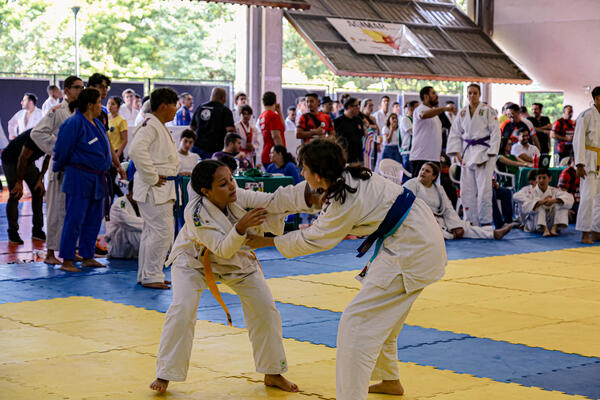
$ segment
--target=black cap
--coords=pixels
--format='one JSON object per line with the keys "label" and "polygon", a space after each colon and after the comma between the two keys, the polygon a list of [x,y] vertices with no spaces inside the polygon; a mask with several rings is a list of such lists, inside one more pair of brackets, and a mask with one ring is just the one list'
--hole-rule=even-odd
{"label": "black cap", "polygon": [[331,98],[328,96],[323,96],[321,99],[321,100],[320,104],[322,105],[324,104],[331,103],[333,102]]}

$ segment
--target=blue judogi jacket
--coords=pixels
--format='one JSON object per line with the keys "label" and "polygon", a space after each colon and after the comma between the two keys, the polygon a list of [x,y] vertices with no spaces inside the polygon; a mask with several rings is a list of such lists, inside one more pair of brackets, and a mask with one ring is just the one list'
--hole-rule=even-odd
{"label": "blue judogi jacket", "polygon": [[58,136],[54,149],[54,155],[53,172],[65,171],[62,189],[64,193],[84,197],[93,197],[98,200],[106,196],[102,176],[96,173],[87,172],[75,166],[79,165],[95,171],[101,172],[109,170],[112,161],[108,139],[105,129],[100,120],[95,119],[95,127],[78,109],[75,114],[62,123],[59,129]]}
{"label": "blue judogi jacket", "polygon": [[176,113],[175,119],[175,123],[177,126],[181,126],[190,125],[191,123],[191,116],[192,118],[191,112],[187,107],[183,106],[181,106],[179,110]]}

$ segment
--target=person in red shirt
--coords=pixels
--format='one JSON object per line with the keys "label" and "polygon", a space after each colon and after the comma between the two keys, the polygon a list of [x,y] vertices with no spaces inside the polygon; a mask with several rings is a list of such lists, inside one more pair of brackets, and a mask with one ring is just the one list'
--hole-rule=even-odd
{"label": "person in red shirt", "polygon": [[265,111],[259,116],[259,123],[263,139],[263,150],[261,156],[261,161],[264,167],[267,167],[270,163],[270,156],[271,148],[277,145],[281,145],[286,146],[284,133],[285,131],[284,119],[282,114],[280,104],[277,103],[276,94],[270,91],[263,94],[262,100]]}
{"label": "person in red shirt", "polygon": [[568,157],[573,157],[573,146],[572,144],[575,127],[575,123],[572,119],[573,115],[573,108],[570,104],[563,107],[563,117],[555,121],[552,127],[551,133],[551,137],[555,139],[555,154],[558,154],[559,162]]}
{"label": "person in red shirt", "polygon": [[303,140],[303,143],[307,143],[313,138],[323,137],[326,135],[334,135],[334,130],[331,118],[328,114],[319,111],[319,99],[317,93],[310,93],[305,96],[307,106],[309,110],[308,112],[301,115],[297,125],[296,134],[296,138]]}

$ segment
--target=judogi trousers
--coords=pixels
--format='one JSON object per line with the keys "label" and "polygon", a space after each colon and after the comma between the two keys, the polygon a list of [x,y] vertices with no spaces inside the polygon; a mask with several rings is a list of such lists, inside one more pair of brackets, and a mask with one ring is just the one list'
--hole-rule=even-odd
{"label": "judogi trousers", "polygon": [[407,293],[404,286],[402,275],[397,275],[386,289],[382,288],[371,283],[367,278],[363,287],[343,312],[338,329],[336,364],[336,399],[341,400],[367,400],[369,380],[392,380],[399,379],[397,345],[397,339],[412,305],[423,289]]}
{"label": "judogi trousers", "polygon": [[556,204],[554,204],[550,207],[540,206],[529,214],[531,214],[527,220],[525,230],[531,232],[543,230],[546,226],[550,230],[555,224],[558,231],[568,226],[568,213],[569,209],[565,208],[561,208]]}
{"label": "judogi trousers", "polygon": [[[494,239],[494,228],[491,226],[486,226],[480,227],[471,225],[468,221],[464,221],[463,230],[464,228],[464,234],[462,238],[479,239]],[[449,231],[447,229],[443,229],[442,232],[445,240],[453,240],[454,238],[453,234]]]}
{"label": "judogi trousers", "polygon": [[580,179],[580,201],[576,223],[576,230],[584,232],[600,232],[600,173],[588,173],[584,179]]}
{"label": "judogi trousers", "polygon": [[460,181],[461,197],[465,215],[465,219],[475,226],[491,224],[493,219],[492,198],[492,179],[496,161],[495,158],[489,158],[484,167],[479,167],[476,165],[461,168],[461,177]]}
{"label": "judogi trousers", "polygon": [[47,239],[46,241],[47,249],[56,251],[60,249],[62,230],[64,222],[66,210],[66,197],[64,192],[62,192],[62,185],[64,173],[50,171],[49,174],[48,185],[46,193],[47,223]]}
{"label": "judogi trousers", "polygon": [[79,240],[79,255],[85,259],[94,257],[96,239],[102,223],[104,198],[98,199],[91,197],[83,197],[79,195],[66,194],[66,214],[62,231],[60,246],[60,257],[69,260],[74,260],[77,245]]}
{"label": "judogi trousers", "polygon": [[[203,270],[187,267],[187,256],[180,256],[175,261],[172,268],[173,300],[167,312],[157,358],[157,378],[175,381],[185,381],[190,361],[198,306],[201,294],[207,287]],[[235,275],[216,275],[216,280],[232,288],[239,296],[244,314],[244,320],[251,341],[256,371],[263,374],[281,374],[287,371],[287,362],[283,346],[281,318],[262,272],[256,271],[249,274]]]}
{"label": "judogi trousers", "polygon": [[108,256],[112,258],[117,258],[130,259],[138,257],[140,245],[141,233],[137,231],[122,229],[117,229],[111,234],[111,239],[108,245]]}
{"label": "judogi trousers", "polygon": [[165,203],[157,204],[150,202],[138,202],[140,214],[143,219],[143,225],[139,249],[138,272],[137,279],[141,284],[164,282],[164,278],[163,267],[169,250],[174,238],[174,218],[173,209],[174,201],[171,200]]}

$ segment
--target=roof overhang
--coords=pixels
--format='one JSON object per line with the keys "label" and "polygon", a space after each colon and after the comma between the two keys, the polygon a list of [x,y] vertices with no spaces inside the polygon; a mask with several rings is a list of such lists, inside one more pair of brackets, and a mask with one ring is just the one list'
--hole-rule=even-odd
{"label": "roof overhang", "polygon": [[310,5],[306,1],[302,0],[204,0],[210,2],[215,2],[237,4],[250,6],[254,6],[269,7],[290,9],[301,10],[306,10],[310,8]]}
{"label": "roof overhang", "polygon": [[[487,35],[450,0],[304,0],[311,6],[307,11],[287,10],[283,13],[290,23],[309,44],[315,52],[334,73],[339,75],[409,79],[463,81],[490,83],[531,84],[531,80]],[[338,18],[365,22],[404,24],[434,57],[410,57],[390,55],[358,54],[350,44],[327,19]]]}

